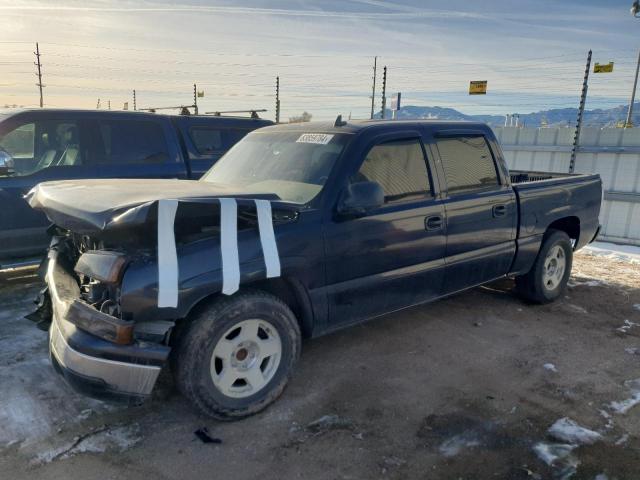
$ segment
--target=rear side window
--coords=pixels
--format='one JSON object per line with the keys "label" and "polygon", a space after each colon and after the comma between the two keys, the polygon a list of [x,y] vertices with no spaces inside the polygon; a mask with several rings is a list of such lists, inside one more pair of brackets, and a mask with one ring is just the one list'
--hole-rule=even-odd
{"label": "rear side window", "polygon": [[191,139],[199,154],[206,155],[222,151],[223,150],[222,133],[220,129],[202,128],[191,128],[190,133]]}
{"label": "rear side window", "polygon": [[100,137],[104,149],[97,149],[96,163],[132,164],[145,163],[167,163],[170,158],[164,133],[162,126],[152,121],[128,120],[110,120],[106,121],[100,120],[99,125]]}
{"label": "rear side window", "polygon": [[448,192],[452,194],[493,188],[499,184],[495,163],[485,138],[481,136],[457,136],[446,138],[438,138],[436,142],[444,172]]}
{"label": "rear side window", "polygon": [[225,128],[197,127],[193,127],[189,130],[189,134],[198,154],[205,156],[215,154],[220,154],[224,153],[247,134],[249,130]]}
{"label": "rear side window", "polygon": [[375,181],[382,186],[387,203],[417,195],[424,195],[430,191],[429,178],[421,143],[416,139],[387,142],[374,146],[367,155],[357,174],[352,178],[352,182]]}

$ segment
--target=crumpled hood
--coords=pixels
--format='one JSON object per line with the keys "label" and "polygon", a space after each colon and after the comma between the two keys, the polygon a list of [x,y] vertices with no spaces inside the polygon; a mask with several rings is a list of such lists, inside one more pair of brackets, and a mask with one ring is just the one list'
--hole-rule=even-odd
{"label": "crumpled hood", "polygon": [[32,208],[44,211],[51,222],[61,227],[79,233],[93,233],[111,228],[130,225],[139,225],[148,221],[151,205],[162,199],[188,200],[195,202],[206,202],[216,198],[225,197],[255,199],[279,200],[278,195],[271,193],[246,191],[224,185],[191,180],[125,179],[107,179],[103,180],[75,180],[44,182],[33,188],[26,197]]}

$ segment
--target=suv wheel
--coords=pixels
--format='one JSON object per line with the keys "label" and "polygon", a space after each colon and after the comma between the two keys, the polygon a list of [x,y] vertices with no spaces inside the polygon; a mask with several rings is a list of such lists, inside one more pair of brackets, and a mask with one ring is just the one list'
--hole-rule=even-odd
{"label": "suv wheel", "polygon": [[294,366],[300,354],[301,336],[297,321],[289,307],[276,297],[260,291],[245,291],[230,297],[220,297],[190,320],[179,335],[172,359],[175,379],[179,390],[202,412],[218,419],[229,420],[245,417],[258,412],[274,401],[283,391],[290,377]]}

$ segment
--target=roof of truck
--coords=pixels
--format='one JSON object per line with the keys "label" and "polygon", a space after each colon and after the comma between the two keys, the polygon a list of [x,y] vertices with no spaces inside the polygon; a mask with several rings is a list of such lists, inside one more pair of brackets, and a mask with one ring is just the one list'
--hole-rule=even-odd
{"label": "roof of truck", "polygon": [[314,132],[339,133],[356,133],[368,129],[397,129],[418,128],[424,126],[430,126],[437,130],[443,129],[486,130],[490,128],[484,123],[469,121],[458,121],[431,119],[417,120],[388,120],[375,119],[371,120],[346,120],[342,126],[336,126],[335,122],[305,122],[289,124],[282,124],[274,125],[261,130],[264,132],[274,130]]}

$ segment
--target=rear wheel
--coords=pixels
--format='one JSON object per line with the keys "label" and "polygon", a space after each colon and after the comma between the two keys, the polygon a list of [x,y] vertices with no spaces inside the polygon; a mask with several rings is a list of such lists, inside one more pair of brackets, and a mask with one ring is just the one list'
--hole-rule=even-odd
{"label": "rear wheel", "polygon": [[561,296],[565,289],[571,272],[573,251],[570,239],[565,232],[557,230],[549,230],[545,235],[540,251],[532,268],[527,274],[516,277],[516,289],[519,295],[524,299],[531,302],[540,304],[549,303]]}
{"label": "rear wheel", "polygon": [[274,296],[258,291],[246,291],[227,298],[223,297],[218,299],[188,322],[179,336],[173,358],[174,374],[178,388],[192,403],[204,413],[219,419],[227,420],[244,417],[258,412],[275,400],[283,391],[291,375],[293,367],[300,355],[301,337],[298,323],[288,306]]}

